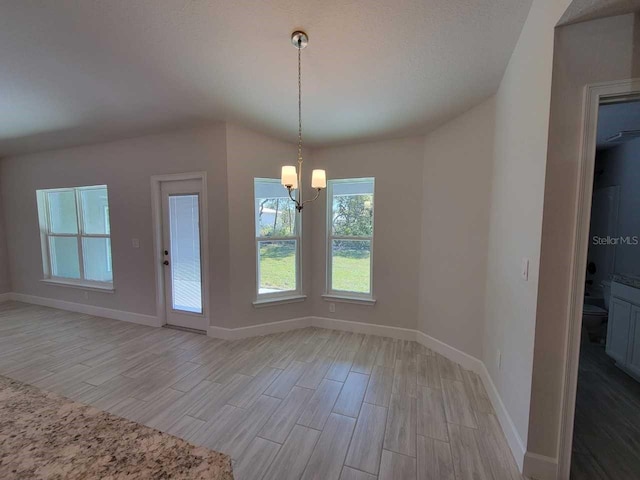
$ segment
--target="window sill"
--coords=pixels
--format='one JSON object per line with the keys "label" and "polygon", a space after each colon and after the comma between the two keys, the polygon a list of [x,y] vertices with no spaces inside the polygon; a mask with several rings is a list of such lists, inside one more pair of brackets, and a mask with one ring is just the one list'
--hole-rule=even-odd
{"label": "window sill", "polygon": [[359,304],[359,305],[374,306],[377,302],[375,298],[371,298],[352,296],[345,295],[323,294],[322,297],[325,301],[342,303]]}
{"label": "window sill", "polygon": [[253,302],[252,301],[254,308],[260,308],[285,304],[304,302],[308,296],[304,295],[290,295],[292,296],[269,298],[263,299],[259,299]]}
{"label": "window sill", "polygon": [[84,290],[97,291],[104,293],[115,293],[115,290],[112,285],[108,285],[96,283],[81,283],[77,282],[54,279],[41,279],[40,281],[46,284],[65,287],[75,288]]}

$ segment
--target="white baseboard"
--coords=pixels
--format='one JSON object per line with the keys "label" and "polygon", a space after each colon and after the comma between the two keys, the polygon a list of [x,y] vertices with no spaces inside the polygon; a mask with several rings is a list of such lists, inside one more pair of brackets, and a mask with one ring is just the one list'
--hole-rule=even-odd
{"label": "white baseboard", "polygon": [[256,325],[236,328],[232,329],[214,326],[209,326],[208,335],[212,337],[228,340],[235,340],[249,337],[267,335],[296,329],[305,328],[311,326],[311,317],[301,317],[292,319]]}
{"label": "white baseboard", "polygon": [[459,364],[464,368],[472,371],[480,375],[484,365],[481,360],[457,349],[420,331],[414,330],[415,334],[414,340],[428,348],[438,353]]}
{"label": "white baseboard", "polygon": [[387,337],[404,340],[416,340],[416,330],[397,327],[393,327],[352,321],[348,321],[322,317],[311,317],[311,323],[313,327],[323,328],[360,333]]}
{"label": "white baseboard", "polygon": [[558,459],[556,458],[545,456],[530,452],[527,452],[524,459],[524,474],[533,480],[557,480],[559,472],[558,469]]}
{"label": "white baseboard", "polygon": [[255,336],[267,335],[295,329],[304,328],[312,326],[316,327],[375,335],[407,340],[415,340],[416,330],[370,324],[359,322],[340,320],[322,317],[302,317],[292,319],[232,329],[214,326],[210,326],[208,333],[210,336],[227,340],[233,340]]}
{"label": "white baseboard", "polygon": [[161,326],[159,320],[156,316],[135,313],[123,311],[66,301],[17,293],[10,293],[10,299],[12,300],[54,308],[101,317],[124,321],[148,326],[157,327]]}
{"label": "white baseboard", "polygon": [[513,455],[520,472],[523,472],[525,460],[526,447],[520,435],[517,430],[515,425],[506,408],[496,387],[484,363],[478,360],[481,365],[481,371],[476,373],[480,376],[482,380],[495,412],[506,438],[508,444]]}
{"label": "white baseboard", "polygon": [[4,293],[0,294],[0,303],[7,301],[12,300],[12,295],[14,295],[10,292],[6,292],[8,293]]}

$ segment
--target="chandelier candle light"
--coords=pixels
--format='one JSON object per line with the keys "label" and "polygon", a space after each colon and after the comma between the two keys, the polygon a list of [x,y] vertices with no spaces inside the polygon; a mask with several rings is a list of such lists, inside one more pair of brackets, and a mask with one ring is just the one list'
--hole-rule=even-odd
{"label": "chandelier candle light", "polygon": [[[312,170],[312,178],[311,185],[317,192],[314,198],[303,202],[301,184],[302,186],[302,167],[303,163],[302,150],[302,130],[301,107],[301,50],[307,46],[308,42],[308,37],[305,32],[299,31],[292,32],[291,41],[298,51],[298,155],[298,169],[294,166],[283,166],[281,176],[281,184],[287,188],[290,199],[295,203],[297,211],[301,212],[305,204],[313,201],[317,199],[322,189],[326,188],[326,174],[325,170],[318,169]],[[296,199],[291,193],[298,188],[298,194]]]}

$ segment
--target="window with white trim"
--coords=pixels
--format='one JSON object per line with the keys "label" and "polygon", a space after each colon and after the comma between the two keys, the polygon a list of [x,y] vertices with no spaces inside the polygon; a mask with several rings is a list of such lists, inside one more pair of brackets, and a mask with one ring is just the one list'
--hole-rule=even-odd
{"label": "window with white trim", "polygon": [[373,261],[374,203],[375,178],[357,178],[355,179],[345,179],[329,180],[327,192],[327,231],[328,235],[327,254],[327,294],[350,297],[370,299],[373,295],[372,269]]}
{"label": "window with white trim", "polygon": [[110,222],[109,215],[108,193],[106,185],[40,190],[36,191],[40,226],[44,279],[74,285],[109,289],[113,287],[113,276],[111,256]]}
{"label": "window with white trim", "polygon": [[285,297],[301,293],[300,270],[300,251],[301,241],[300,216],[295,209],[295,205],[289,198],[287,191],[281,184],[279,179],[254,178],[254,185],[256,254],[257,262],[257,299],[264,299]]}

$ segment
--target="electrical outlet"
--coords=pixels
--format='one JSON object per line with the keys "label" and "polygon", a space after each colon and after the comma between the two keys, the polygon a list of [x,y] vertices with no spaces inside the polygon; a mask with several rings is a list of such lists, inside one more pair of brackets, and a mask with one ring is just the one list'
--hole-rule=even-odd
{"label": "electrical outlet", "polygon": [[329,312],[331,313],[335,313],[336,310],[335,303],[329,303]]}
{"label": "electrical outlet", "polygon": [[496,359],[496,366],[498,370],[501,370],[501,359],[502,355],[500,350],[497,350]]}
{"label": "electrical outlet", "polygon": [[132,247],[136,249],[140,247],[140,244],[139,239],[135,238],[133,238],[131,239],[132,245]]}
{"label": "electrical outlet", "polygon": [[89,293],[88,291],[84,291],[84,299],[87,300],[89,299]]}

